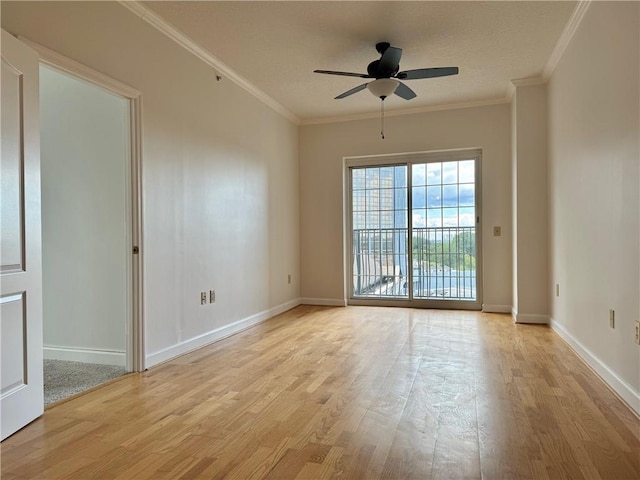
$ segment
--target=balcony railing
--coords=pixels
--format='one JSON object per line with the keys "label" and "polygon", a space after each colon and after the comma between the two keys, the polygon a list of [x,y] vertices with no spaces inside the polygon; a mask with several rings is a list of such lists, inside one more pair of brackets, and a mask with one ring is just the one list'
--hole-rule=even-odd
{"label": "balcony railing", "polygon": [[[354,229],[353,234],[353,289],[355,297],[378,298],[409,298],[409,284],[413,284],[412,297],[416,299],[443,299],[476,300],[476,262],[475,227],[442,227],[438,228],[412,228],[411,256],[409,253],[408,228],[368,229]],[[411,260],[412,275],[410,280],[408,264]]]}

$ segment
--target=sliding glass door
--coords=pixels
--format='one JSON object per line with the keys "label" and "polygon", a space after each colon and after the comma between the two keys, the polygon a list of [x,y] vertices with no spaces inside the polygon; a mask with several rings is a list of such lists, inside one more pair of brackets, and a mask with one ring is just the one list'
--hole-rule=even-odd
{"label": "sliding glass door", "polygon": [[479,210],[479,151],[442,155],[423,155],[390,164],[366,164],[359,158],[355,165],[348,165],[349,184],[350,268],[350,304],[393,304],[443,308],[481,309],[479,241],[480,215]]}
{"label": "sliding glass door", "polygon": [[408,198],[407,165],[370,167],[352,169],[352,225],[353,295],[357,297],[372,298],[408,298]]}

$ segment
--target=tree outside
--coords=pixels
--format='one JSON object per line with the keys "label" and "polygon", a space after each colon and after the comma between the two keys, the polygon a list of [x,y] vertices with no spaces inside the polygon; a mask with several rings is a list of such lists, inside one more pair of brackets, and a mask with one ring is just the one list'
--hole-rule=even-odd
{"label": "tree outside", "polygon": [[470,228],[465,231],[452,236],[448,239],[444,237],[430,239],[423,235],[413,235],[413,251],[414,265],[427,270],[446,268],[458,271],[464,271],[475,270],[476,266],[475,249],[475,229]]}

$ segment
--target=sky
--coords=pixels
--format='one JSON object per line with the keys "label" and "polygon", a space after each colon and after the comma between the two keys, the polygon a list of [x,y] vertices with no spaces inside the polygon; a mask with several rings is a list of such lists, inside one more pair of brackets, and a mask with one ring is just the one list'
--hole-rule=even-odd
{"label": "sky", "polygon": [[413,213],[412,211],[413,227],[434,227],[475,226],[475,220],[475,172],[473,159],[468,161],[422,164],[412,166],[412,182],[413,188],[412,197]]}
{"label": "sky", "polygon": [[[475,160],[463,160],[412,165],[412,224],[413,228],[428,227],[448,227],[467,226],[471,227],[475,225]],[[406,195],[406,167],[402,165],[393,167],[371,167],[353,170],[354,210],[365,209],[378,209],[380,204],[377,199],[379,192],[382,196],[383,190],[378,191],[378,187],[387,188],[395,186],[401,188],[396,190],[396,195]],[[363,212],[362,214],[353,213],[362,220],[370,216]],[[374,188],[368,192],[359,190],[367,185]],[[373,225],[367,225],[368,228],[378,228]]]}

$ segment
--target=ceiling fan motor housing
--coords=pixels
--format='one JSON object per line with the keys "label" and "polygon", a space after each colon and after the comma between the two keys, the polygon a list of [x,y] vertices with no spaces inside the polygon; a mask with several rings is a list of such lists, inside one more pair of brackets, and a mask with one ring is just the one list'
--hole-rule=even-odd
{"label": "ceiling fan motor housing", "polygon": [[380,79],[383,78],[389,78],[393,76],[397,73],[399,69],[399,64],[393,70],[385,69],[380,69],[380,60],[375,60],[368,65],[367,70],[368,75],[372,78]]}

